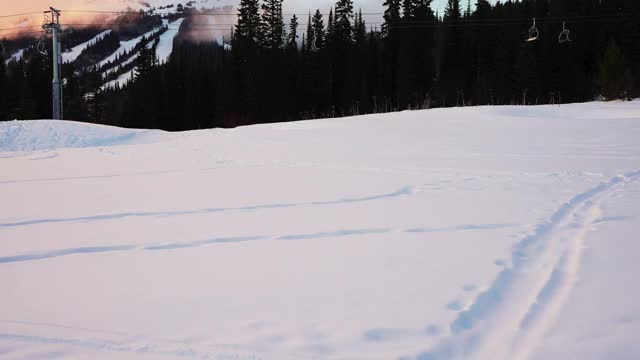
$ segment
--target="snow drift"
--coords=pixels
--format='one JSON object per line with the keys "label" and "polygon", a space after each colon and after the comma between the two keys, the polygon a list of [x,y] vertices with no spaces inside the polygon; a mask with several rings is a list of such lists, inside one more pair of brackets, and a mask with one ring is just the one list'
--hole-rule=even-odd
{"label": "snow drift", "polygon": [[153,135],[157,136],[162,132],[154,131],[125,129],[93,124],[80,123],[68,121],[38,120],[22,121],[0,122],[0,152],[22,152],[68,148],[99,147],[140,143],[152,141]]}

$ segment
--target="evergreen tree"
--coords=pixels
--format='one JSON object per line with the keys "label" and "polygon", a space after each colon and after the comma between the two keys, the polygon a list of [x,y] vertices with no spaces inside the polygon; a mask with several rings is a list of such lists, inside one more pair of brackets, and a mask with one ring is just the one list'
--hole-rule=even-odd
{"label": "evergreen tree", "polygon": [[444,20],[447,21],[455,22],[460,20],[462,16],[461,15],[460,0],[448,0],[445,9]]}
{"label": "evergreen tree", "polygon": [[400,0],[387,0],[382,4],[385,8],[384,15],[384,22],[382,25],[382,36],[385,38],[390,37],[395,29],[399,24],[401,19],[400,12]]}
{"label": "evergreen tree", "polygon": [[335,21],[334,17],[333,8],[331,8],[329,14],[328,18],[327,31],[327,42],[332,43],[335,41],[336,32]]}
{"label": "evergreen tree", "polygon": [[238,43],[242,46],[254,46],[262,42],[262,23],[259,11],[259,5],[258,0],[241,0],[238,10],[238,19],[235,31],[235,37]]}
{"label": "evergreen tree", "polygon": [[312,19],[312,30],[314,38],[316,48],[321,50],[324,46],[325,42],[325,32],[323,16],[318,8]]}
{"label": "evergreen tree", "polygon": [[314,39],[312,24],[312,20],[311,13],[309,13],[308,17],[306,35],[306,44],[305,49],[307,53],[310,53],[312,50]]}
{"label": "evergreen tree", "polygon": [[403,19],[408,20],[412,19],[414,17],[416,8],[416,0],[403,0]]}
{"label": "evergreen tree", "polygon": [[354,31],[354,39],[356,43],[357,44],[361,44],[365,42],[366,38],[366,24],[363,18],[361,8],[355,18]]}
{"label": "evergreen tree", "polygon": [[144,37],[140,42],[140,48],[136,62],[137,64],[135,70],[134,79],[137,80],[142,77],[147,76],[153,69],[157,64],[157,57],[155,51],[155,40],[151,40]]}
{"label": "evergreen tree", "polygon": [[353,29],[350,20],[354,18],[353,9],[353,0],[338,0],[335,7],[335,32],[336,40],[342,43],[348,43],[353,41]]}
{"label": "evergreen tree", "polygon": [[461,26],[462,15],[459,0],[448,0],[443,19],[443,27],[440,54],[441,69],[439,83],[439,88],[442,93],[443,103],[449,105],[464,105],[466,98],[464,93],[466,73],[463,69],[464,56],[462,50],[464,45],[463,40],[463,29]]}
{"label": "evergreen tree", "polygon": [[598,82],[601,94],[605,99],[610,100],[620,99],[625,97],[630,89],[625,79],[632,74],[627,70],[623,55],[620,49],[614,40],[611,40],[605,52],[602,60],[600,64],[600,69],[598,78]]}
{"label": "evergreen tree", "polygon": [[288,41],[287,39],[288,47],[291,49],[297,49],[297,40],[299,36],[297,31],[299,24],[297,16],[294,14],[291,19],[290,21],[289,28]]}
{"label": "evergreen tree", "polygon": [[285,36],[284,23],[282,9],[283,0],[263,0],[265,1],[262,5],[263,35],[264,47],[270,49],[279,49],[284,47]]}

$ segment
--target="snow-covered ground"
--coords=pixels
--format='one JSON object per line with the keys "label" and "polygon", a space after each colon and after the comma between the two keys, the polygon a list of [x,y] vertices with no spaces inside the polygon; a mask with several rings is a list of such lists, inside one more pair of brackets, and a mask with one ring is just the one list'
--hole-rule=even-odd
{"label": "snow-covered ground", "polygon": [[62,53],[62,58],[64,63],[68,63],[73,62],[79,57],[84,50],[90,46],[95,44],[111,33],[111,30],[105,30],[97,35],[93,38],[88,41],[78,45],[74,47],[68,51]]}
{"label": "snow-covered ground", "polygon": [[640,359],[640,282],[636,281],[640,244],[640,101],[531,107],[487,107],[432,110],[172,134],[63,122],[41,121],[0,123],[0,358],[161,359],[184,358],[243,359]]}
{"label": "snow-covered ground", "polygon": [[[173,50],[174,38],[178,35],[178,30],[184,19],[183,17],[172,22],[167,21],[164,25],[169,27],[169,29],[161,35],[159,36],[156,51],[156,55],[160,64],[168,61],[168,60]],[[103,89],[108,88],[113,88],[116,86],[123,86],[133,79],[136,69],[134,68],[119,75],[117,78],[106,83],[102,87]],[[113,72],[116,72],[130,64],[131,62],[136,61],[140,53],[138,52],[125,61],[106,70],[103,74],[103,78]],[[127,47],[133,49],[138,42],[143,38],[141,37],[127,42],[123,42],[120,49]],[[101,62],[98,66],[100,67],[116,59],[112,54],[112,60],[106,59]],[[154,42],[150,42],[146,47],[151,48],[154,44]],[[157,30],[155,30],[147,34],[153,34]],[[136,43],[132,47],[131,45],[132,41]]]}
{"label": "snow-covered ground", "polygon": [[23,57],[26,50],[28,50],[28,48],[24,49],[21,49],[17,51],[10,56],[9,56],[7,60],[5,60],[5,65],[9,64],[11,62],[16,62],[20,61]]}
{"label": "snow-covered ground", "polygon": [[167,62],[173,50],[174,38],[178,35],[179,31],[181,25],[185,18],[181,18],[167,24],[169,29],[169,30],[162,34],[159,38],[158,44],[156,50],[156,55],[160,64]]}
{"label": "snow-covered ground", "polygon": [[163,28],[162,27],[158,27],[150,31],[133,39],[125,41],[121,41],[118,49],[109,56],[97,64],[97,68],[100,69],[107,65],[111,62],[114,62],[118,57],[122,56],[126,53],[131,51],[139,44],[142,39],[146,37],[148,39],[154,35]]}

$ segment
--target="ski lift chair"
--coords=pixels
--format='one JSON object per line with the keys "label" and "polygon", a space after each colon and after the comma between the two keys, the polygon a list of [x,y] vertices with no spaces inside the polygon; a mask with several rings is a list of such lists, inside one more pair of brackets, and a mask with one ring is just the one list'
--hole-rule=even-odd
{"label": "ski lift chair", "polygon": [[565,23],[564,21],[563,24],[563,29],[559,36],[558,41],[561,44],[566,42],[570,42],[572,41],[570,38],[570,30],[566,28]]}
{"label": "ski lift chair", "polygon": [[45,56],[49,55],[48,54],[47,50],[45,48],[45,37],[41,37],[38,42],[36,48],[39,53]]}
{"label": "ski lift chair", "polygon": [[527,40],[525,41],[528,42],[532,42],[538,40],[539,36],[539,32],[536,26],[536,18],[533,18],[533,25],[529,30],[529,35]]}

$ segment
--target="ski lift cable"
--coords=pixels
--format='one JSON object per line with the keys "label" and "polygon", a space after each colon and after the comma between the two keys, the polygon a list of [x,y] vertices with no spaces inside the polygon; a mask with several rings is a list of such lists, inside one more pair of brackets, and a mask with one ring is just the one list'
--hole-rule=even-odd
{"label": "ski lift cable", "polygon": [[[136,11],[119,11],[97,10],[66,9],[68,10],[61,10],[62,12],[71,13],[95,13],[118,14],[131,14],[138,15],[146,12]],[[543,19],[576,19],[591,18],[614,17],[621,17],[630,16],[633,14],[627,13],[616,13],[618,14],[602,15],[587,15],[563,17],[546,17]],[[189,13],[190,16],[238,16],[238,13],[220,13],[203,11],[205,12],[197,12]],[[184,13],[174,12],[165,12],[156,10],[152,13],[159,15],[179,15],[184,16]],[[384,12],[370,12],[361,14],[364,16],[375,16],[384,15]],[[308,14],[306,13],[283,13],[282,16],[289,16],[298,15],[303,16]],[[503,20],[510,21],[508,20],[519,21],[525,20],[528,18],[508,18]],[[465,21],[488,21],[481,19],[468,19]]]}
{"label": "ski lift cable", "polygon": [[[413,28],[439,26],[469,26],[473,27],[478,26],[489,26],[512,25],[520,25],[529,23],[529,21],[523,22],[503,24],[495,22],[494,23],[476,24],[458,23],[460,24],[449,24],[440,22],[436,22],[428,21],[430,22],[418,23],[410,23],[408,24],[398,23],[392,26],[400,28]],[[213,29],[228,30],[230,26],[234,26],[237,24],[229,23],[222,24],[198,24],[185,27],[191,29]],[[112,23],[73,23],[63,24],[61,25],[67,27],[74,26],[108,26],[119,25],[116,23],[110,22]],[[584,20],[580,21],[572,21],[572,23],[603,23],[608,21],[602,20]],[[368,22],[367,25],[379,25],[385,22]],[[566,21],[545,22],[545,25],[557,23],[561,24]],[[0,31],[5,30],[10,30],[21,29],[19,28],[10,28],[8,29],[0,29]],[[310,25],[305,23],[301,23],[300,26],[305,26]],[[536,25],[540,20],[536,17]]]}
{"label": "ski lift cable", "polygon": [[43,13],[41,12],[29,12],[27,13],[12,14],[4,15],[0,15],[0,18],[4,18],[15,17],[33,15],[40,15]]}

